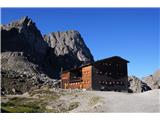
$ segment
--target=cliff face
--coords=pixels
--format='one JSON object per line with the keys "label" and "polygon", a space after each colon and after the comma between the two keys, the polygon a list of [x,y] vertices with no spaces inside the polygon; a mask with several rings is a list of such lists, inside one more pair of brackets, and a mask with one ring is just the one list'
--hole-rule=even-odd
{"label": "cliff face", "polygon": [[70,30],[69,31],[61,32],[54,32],[44,36],[45,42],[46,40],[48,44],[51,48],[51,53],[54,54],[53,60],[54,59],[56,58],[57,64],[59,65],[58,68],[59,70],[60,68],[64,70],[79,66],[83,64],[89,63],[94,61],[93,58],[93,57],[89,49],[86,45],[83,39],[78,31]]}

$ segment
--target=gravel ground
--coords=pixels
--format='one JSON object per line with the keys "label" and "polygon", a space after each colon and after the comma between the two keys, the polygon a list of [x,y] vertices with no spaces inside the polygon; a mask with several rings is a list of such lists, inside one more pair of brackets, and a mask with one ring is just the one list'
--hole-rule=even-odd
{"label": "gravel ground", "polygon": [[[79,107],[69,112],[135,112],[160,112],[160,90],[156,89],[157,90],[152,90],[147,92],[141,93],[136,93],[132,94],[128,93],[116,92],[92,91],[88,91],[81,93],[82,94],[77,96],[80,96],[73,100],[75,101],[79,101],[80,103]],[[91,101],[95,102],[92,105],[91,103],[90,105]],[[65,99],[70,98],[68,95]],[[94,98],[98,98],[96,99],[94,101]]]}

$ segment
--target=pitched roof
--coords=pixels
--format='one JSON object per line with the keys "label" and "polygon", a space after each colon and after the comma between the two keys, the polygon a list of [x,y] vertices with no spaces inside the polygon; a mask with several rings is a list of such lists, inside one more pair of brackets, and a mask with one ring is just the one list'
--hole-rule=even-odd
{"label": "pitched roof", "polygon": [[62,73],[63,73],[73,70],[80,69],[87,66],[96,64],[101,62],[113,60],[111,59],[118,59],[123,61],[127,63],[129,63],[129,61],[121,57],[117,56],[113,56],[108,58],[107,58],[99,60],[98,60],[94,62],[89,63],[76,68],[71,68],[73,69],[63,71]]}
{"label": "pitched roof", "polygon": [[106,61],[108,61],[114,59],[118,59],[123,61],[129,63],[129,61],[121,57],[117,56],[113,56],[111,57],[99,60],[94,62],[95,63]]}

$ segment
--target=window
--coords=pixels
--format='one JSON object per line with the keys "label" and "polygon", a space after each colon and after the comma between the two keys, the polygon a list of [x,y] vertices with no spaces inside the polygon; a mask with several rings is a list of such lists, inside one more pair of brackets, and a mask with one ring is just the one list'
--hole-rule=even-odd
{"label": "window", "polygon": [[116,67],[119,67],[119,64],[116,64]]}
{"label": "window", "polygon": [[124,73],[120,73],[121,77],[123,74]]}
{"label": "window", "polygon": [[81,82],[82,80],[82,69],[73,69],[75,70],[71,70],[70,73],[70,82],[69,80],[70,83],[77,82]]}

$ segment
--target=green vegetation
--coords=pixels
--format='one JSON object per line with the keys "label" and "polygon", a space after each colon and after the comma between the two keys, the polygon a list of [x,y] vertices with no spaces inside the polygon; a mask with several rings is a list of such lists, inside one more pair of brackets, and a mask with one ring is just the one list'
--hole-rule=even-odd
{"label": "green vegetation", "polygon": [[70,111],[78,107],[79,106],[79,102],[74,102],[70,103],[68,110],[69,111]]}
{"label": "green vegetation", "polygon": [[38,111],[39,110],[28,107],[24,106],[26,107],[22,106],[12,107],[8,107],[10,106],[4,107],[2,105],[2,111],[12,113],[33,113]]}
{"label": "green vegetation", "polygon": [[[79,102],[73,102],[68,105],[66,104],[68,103],[63,103],[57,104],[58,101],[59,103],[58,99],[60,96],[59,94],[54,91],[50,91],[49,89],[40,89],[36,90],[29,92],[30,97],[21,97],[23,96],[8,98],[7,97],[8,101],[6,102],[1,104],[1,108],[2,112],[17,113],[35,113],[48,112],[46,113],[53,112],[51,113],[67,112],[72,110],[78,107],[79,106]],[[46,106],[50,105],[51,103],[51,108],[48,109]],[[2,98],[5,99],[5,98],[6,97]]]}
{"label": "green vegetation", "polygon": [[16,97],[11,99],[6,103],[2,103],[1,106],[1,108],[2,112],[17,113],[35,113],[48,112],[46,113],[53,112],[51,113],[67,112],[72,110],[78,107],[79,106],[79,102],[74,102],[70,103],[68,107],[66,105],[66,107],[62,105],[63,106],[58,106],[58,110],[57,108],[50,109],[46,109],[47,102],[45,100],[37,99],[19,98]]}
{"label": "green vegetation", "polygon": [[6,103],[2,103],[1,105],[2,113],[3,111],[6,112],[11,112],[24,113],[39,112],[43,112],[42,110],[44,109],[40,107],[36,102],[37,101],[33,101],[33,99],[31,103],[31,99],[25,98],[21,98],[15,97],[11,99]]}

